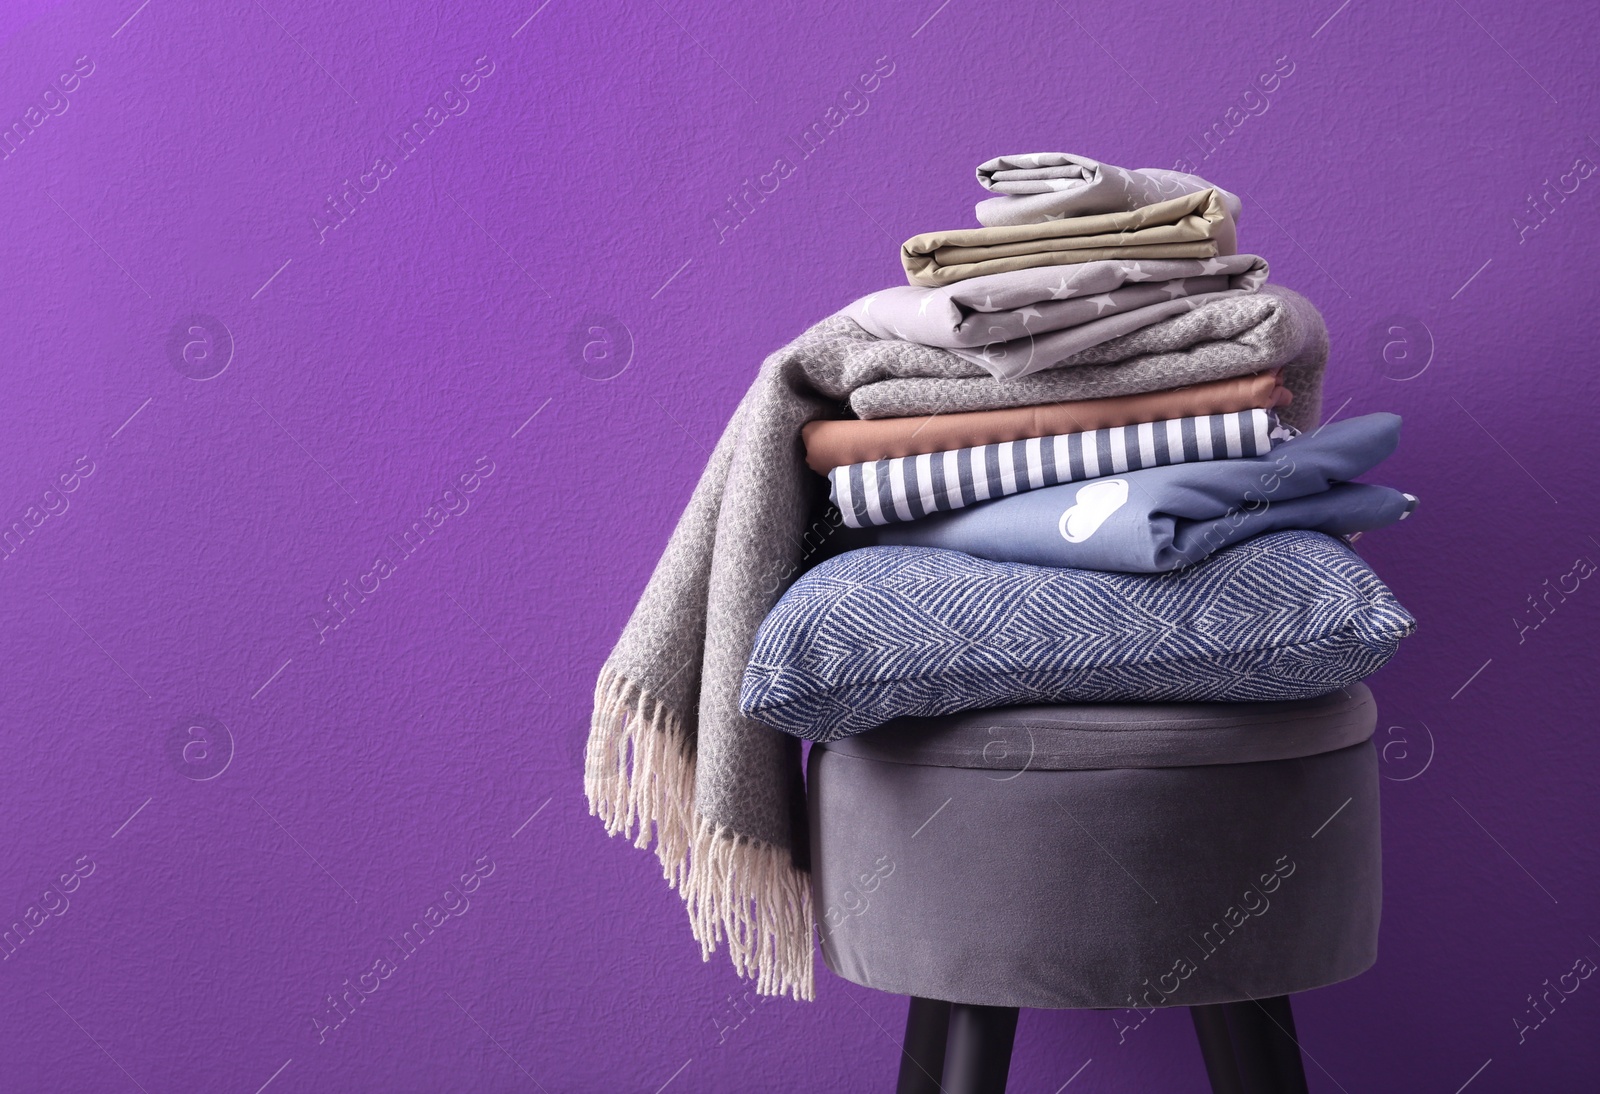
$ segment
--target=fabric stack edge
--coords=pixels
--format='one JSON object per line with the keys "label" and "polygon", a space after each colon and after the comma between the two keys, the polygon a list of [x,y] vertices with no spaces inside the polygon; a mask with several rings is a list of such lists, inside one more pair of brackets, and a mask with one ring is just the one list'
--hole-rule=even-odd
{"label": "fabric stack edge", "polygon": [[652,841],[666,881],[683,898],[693,934],[706,962],[724,941],[737,974],[755,980],[758,995],[789,995],[797,1001],[814,1001],[813,916],[809,875],[793,865],[791,850],[738,834],[701,816],[693,807],[696,772],[695,748],[675,713],[608,663],[600,673],[585,758],[585,790],[591,815],[600,817],[609,836],[629,837],[637,849],[650,850]]}
{"label": "fabric stack edge", "polygon": [[[1272,442],[1318,427],[1329,344],[1323,317],[1305,297],[1269,282],[1266,259],[1236,252],[1239,198],[1194,176],[1153,169],[1127,170],[1063,152],[998,158],[979,167],[979,180],[993,194],[976,209],[983,228],[931,234],[909,251],[908,284],[874,292],[819,321],[767,357],[726,428],[599,678],[584,761],[589,812],[640,849],[654,850],[669,886],[679,891],[704,961],[725,942],[734,967],[761,994],[814,1000],[815,912],[808,868],[799,728],[783,733],[740,700],[759,634],[796,581],[847,545],[843,517],[817,516],[829,468],[808,467],[802,428],[820,418],[913,419],[883,426],[914,434],[933,417],[1130,396],[1271,372],[1288,395],[1248,410]],[[1063,459],[1077,499],[1044,532],[1080,551],[1094,538],[1114,555],[1087,567],[1152,582],[1170,559],[1145,564],[1135,526],[1148,506],[1126,506],[1139,482],[1090,477],[1086,429],[959,446],[939,448],[948,513],[939,510],[931,450],[892,458],[923,460],[929,477],[917,480],[920,514],[904,492],[905,465],[885,461],[898,526],[932,529],[1056,497]],[[1246,468],[1242,423],[1226,415],[1206,432],[1182,415],[1105,426],[1139,431],[1137,461],[1124,433],[1094,438],[1094,463],[1130,480],[1167,472],[1161,461],[1259,471],[1262,491],[1276,496],[1299,465]],[[1351,517],[1306,526],[1299,494],[1273,502],[1283,528],[1297,528],[1326,554],[1329,533],[1360,532],[1408,515],[1416,499],[1382,487],[1344,486],[1384,495]],[[1283,670],[1300,686],[1331,684],[1313,656]],[[1230,535],[1264,504],[1228,508]],[[1385,661],[1398,637],[1384,632],[1374,655]],[[982,483],[971,451],[963,468],[961,448],[984,451]],[[1204,697],[1226,699],[1237,682],[1229,678]],[[1072,570],[1074,561],[1051,555],[1046,568]],[[1219,547],[1205,536],[1195,546],[1201,558]],[[1114,701],[1117,685],[1084,698]],[[1333,642],[1371,646],[1353,632]],[[1220,434],[1228,459],[1215,460]]]}

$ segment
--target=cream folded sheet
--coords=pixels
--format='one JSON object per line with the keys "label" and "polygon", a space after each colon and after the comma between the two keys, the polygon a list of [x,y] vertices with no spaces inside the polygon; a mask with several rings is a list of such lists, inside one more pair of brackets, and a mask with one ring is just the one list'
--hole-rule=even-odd
{"label": "cream folded sheet", "polygon": [[984,275],[1041,267],[1115,259],[1210,258],[1237,253],[1237,240],[1234,219],[1218,189],[1210,188],[1131,210],[1061,219],[1038,223],[926,233],[912,237],[902,245],[901,257],[910,285],[937,287]]}

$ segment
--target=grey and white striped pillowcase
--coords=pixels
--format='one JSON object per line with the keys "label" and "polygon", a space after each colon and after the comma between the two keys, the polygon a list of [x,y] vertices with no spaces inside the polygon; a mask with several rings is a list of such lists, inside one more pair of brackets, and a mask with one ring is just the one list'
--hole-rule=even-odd
{"label": "grey and white striped pillowcase", "polygon": [[1270,410],[1255,409],[1056,435],[841,466],[830,471],[831,497],[849,527],[864,527],[908,521],[1029,490],[1162,465],[1266,454],[1275,442],[1293,435]]}

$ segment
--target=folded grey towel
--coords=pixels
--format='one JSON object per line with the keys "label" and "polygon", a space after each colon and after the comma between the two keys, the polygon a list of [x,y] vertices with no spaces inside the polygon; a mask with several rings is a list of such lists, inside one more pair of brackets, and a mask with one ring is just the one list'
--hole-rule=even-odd
{"label": "folded grey towel", "polygon": [[1267,280],[1267,262],[1256,255],[1226,255],[1205,259],[1114,259],[1072,265],[1029,268],[971,278],[940,287],[898,286],[872,293],[843,311],[878,337],[900,339],[945,348],[981,366],[997,378],[1008,380],[1055,367],[1079,351],[1225,297],[1257,292]]}
{"label": "folded grey towel", "polygon": [[[1129,210],[1212,187],[1212,183],[1192,174],[1152,168],[1129,170],[1084,157],[1065,153],[1037,153],[996,157],[977,167],[978,183],[1001,196],[981,201],[976,207],[977,220],[986,227],[1034,223],[1070,217]],[[1242,208],[1237,196],[1219,189],[1236,223]]]}

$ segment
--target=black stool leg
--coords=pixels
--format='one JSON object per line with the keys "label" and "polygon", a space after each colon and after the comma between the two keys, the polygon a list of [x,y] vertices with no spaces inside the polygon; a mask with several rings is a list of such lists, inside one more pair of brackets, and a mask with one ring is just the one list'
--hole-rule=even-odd
{"label": "black stool leg", "polygon": [[1223,1004],[1234,1045],[1237,1063],[1245,1094],[1277,1094],[1274,1063],[1266,1018],[1253,1002]]}
{"label": "black stool leg", "polygon": [[1285,1094],[1309,1094],[1303,1065],[1303,1061],[1289,998],[1285,995],[1260,1000],[1258,1004],[1268,1018],[1273,1035],[1271,1041],[1279,1089]]}
{"label": "black stool leg", "polygon": [[1232,1031],[1246,1090],[1250,1094],[1307,1094],[1307,1086],[1289,999],[1283,995],[1254,1001],[1226,1004],[1228,1023]]}
{"label": "black stool leg", "polygon": [[910,1000],[897,1085],[895,1094],[939,1094],[945,1059],[951,1007],[951,1003],[913,996]]}
{"label": "black stool leg", "polygon": [[949,1034],[942,1085],[946,1094],[1004,1094],[1006,1087],[1018,1016],[1018,1008],[960,1004],[951,1004]]}
{"label": "black stool leg", "polygon": [[1190,1010],[1213,1094],[1245,1094],[1223,1005],[1191,1005]]}

